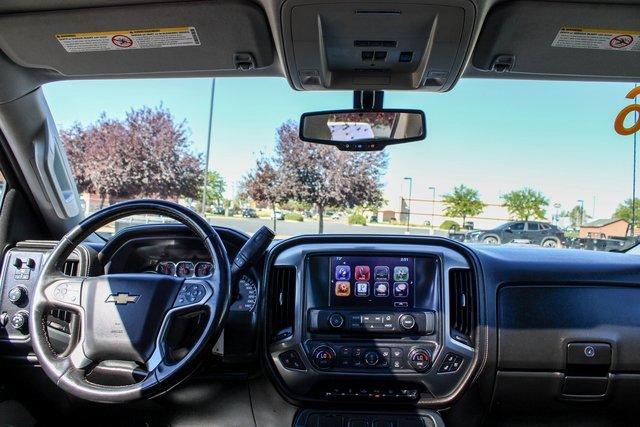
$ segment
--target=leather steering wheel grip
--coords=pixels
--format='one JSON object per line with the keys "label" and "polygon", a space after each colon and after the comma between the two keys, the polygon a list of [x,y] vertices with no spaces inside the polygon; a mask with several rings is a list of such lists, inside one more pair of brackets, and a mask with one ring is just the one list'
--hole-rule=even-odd
{"label": "leather steering wheel grip", "polygon": [[[46,375],[62,389],[77,397],[88,400],[107,403],[126,402],[163,393],[187,377],[196,367],[202,353],[219,338],[228,314],[232,294],[230,266],[226,250],[218,234],[206,220],[191,210],[172,202],[157,200],[132,200],[113,205],[99,211],[84,220],[65,235],[50,253],[44,264],[32,297],[29,320],[33,349]],[[139,214],[151,214],[169,217],[187,226],[202,242],[216,268],[214,274],[208,279],[198,279],[196,285],[205,292],[198,304],[176,306],[174,301],[188,283],[190,279],[163,278],[162,286],[172,286],[176,289],[159,291],[144,286],[160,286],[159,278],[144,274],[120,275],[104,275],[97,278],[68,277],[62,273],[62,266],[74,249],[90,235],[101,227],[118,219]],[[97,320],[90,316],[97,314],[99,318],[103,310],[114,310],[115,305],[101,306],[96,304],[109,304],[109,298],[104,299],[105,292],[113,292],[113,287],[126,287],[128,283],[135,288],[143,299],[145,289],[149,289],[152,301],[147,300],[130,305],[145,311],[140,319],[159,319],[160,325],[149,325],[149,333],[159,334],[151,343],[154,347],[148,365],[153,365],[143,380],[127,385],[111,386],[92,383],[85,378],[85,368],[98,361],[87,357],[87,336],[91,335],[92,343],[105,334],[90,334],[87,324],[93,325]],[[173,314],[195,308],[206,312],[206,321],[202,333],[184,357],[177,362],[167,360],[161,348],[163,331]],[[81,318],[80,342],[70,344],[70,350],[62,354],[56,354],[47,337],[46,316],[51,306],[58,306],[75,311]],[[79,296],[78,301],[53,297],[55,289],[62,284]],[[121,309],[123,317],[129,304],[125,304]],[[159,313],[148,314],[153,310],[163,310]],[[143,329],[147,334],[147,325],[143,324]],[[89,293],[87,286],[94,286]]]}

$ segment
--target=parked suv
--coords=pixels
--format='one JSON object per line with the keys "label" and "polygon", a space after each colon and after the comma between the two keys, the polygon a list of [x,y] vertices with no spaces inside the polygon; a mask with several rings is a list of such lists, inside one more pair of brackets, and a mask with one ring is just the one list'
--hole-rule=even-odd
{"label": "parked suv", "polygon": [[545,222],[531,221],[516,221],[503,224],[494,229],[468,235],[468,240],[488,244],[524,243],[540,245],[544,247],[560,247],[564,245],[565,241],[565,235],[559,228],[554,225]]}

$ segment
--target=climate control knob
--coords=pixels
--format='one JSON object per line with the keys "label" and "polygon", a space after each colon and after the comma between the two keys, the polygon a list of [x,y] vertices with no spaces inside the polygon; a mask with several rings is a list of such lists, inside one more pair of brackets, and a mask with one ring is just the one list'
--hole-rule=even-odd
{"label": "climate control knob", "polygon": [[432,361],[431,356],[428,350],[421,348],[415,348],[410,351],[408,358],[408,363],[415,371],[420,372],[424,372],[428,370],[431,366]]}
{"label": "climate control knob", "polygon": [[8,294],[8,298],[12,303],[17,304],[22,303],[20,302],[24,301],[27,296],[27,291],[24,287],[20,286],[17,286],[9,290]]}
{"label": "climate control knob", "polygon": [[376,366],[378,363],[380,359],[379,354],[376,350],[370,350],[366,352],[365,353],[363,357],[365,363],[369,366]]}
{"label": "climate control knob", "polygon": [[334,313],[329,316],[328,321],[329,325],[333,328],[337,329],[341,328],[344,324],[344,318],[341,314],[337,313]]}
{"label": "climate control knob", "polygon": [[26,327],[28,319],[28,313],[24,312],[25,311],[22,311],[15,313],[12,317],[10,322],[12,327],[17,330],[22,330]]}
{"label": "climate control knob", "polygon": [[336,353],[330,346],[322,345],[316,348],[315,348],[312,354],[312,360],[315,366],[320,369],[328,369],[334,366],[336,361]]}

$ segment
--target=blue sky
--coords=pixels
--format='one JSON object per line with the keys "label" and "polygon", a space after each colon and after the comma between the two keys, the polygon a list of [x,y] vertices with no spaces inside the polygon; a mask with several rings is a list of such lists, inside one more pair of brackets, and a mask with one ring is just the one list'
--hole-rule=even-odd
{"label": "blue sky", "polygon": [[[403,176],[413,176],[413,198],[430,198],[430,186],[436,186],[438,196],[463,183],[478,189],[486,203],[498,203],[500,194],[526,186],[542,191],[553,202],[570,209],[581,198],[588,212],[592,212],[595,197],[595,217],[609,217],[619,202],[630,197],[632,169],[632,137],[620,137],[613,130],[613,122],[619,110],[630,103],[625,97],[632,84],[510,81],[468,79],[460,81],[453,90],[445,94],[393,92],[385,93],[385,107],[422,108],[427,116],[427,140],[387,148],[390,160],[385,189],[387,199],[394,200],[408,191],[403,186]],[[259,152],[271,152],[275,139],[275,129],[285,120],[297,120],[302,112],[351,107],[351,92],[295,92],[283,78],[226,78],[216,80],[211,166],[226,178],[230,190],[254,164]],[[59,128],[69,127],[75,121],[85,124],[94,122],[103,111],[110,117],[122,117],[131,108],[164,104],[178,120],[186,119],[196,151],[205,152],[211,79],[122,80],[57,82],[45,86],[44,92]]]}

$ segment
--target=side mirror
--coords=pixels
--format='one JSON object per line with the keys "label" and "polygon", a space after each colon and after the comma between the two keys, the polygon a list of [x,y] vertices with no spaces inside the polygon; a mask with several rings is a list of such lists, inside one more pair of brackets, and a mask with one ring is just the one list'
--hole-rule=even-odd
{"label": "side mirror", "polygon": [[513,231],[510,226],[506,228],[505,231],[505,232],[512,233]]}
{"label": "side mirror", "polygon": [[424,111],[418,110],[389,110],[385,109],[372,111],[360,110],[342,110],[306,113],[301,116],[299,130],[299,138],[303,141],[331,145],[343,151],[379,151],[390,145],[422,140],[426,138],[426,123]]}

